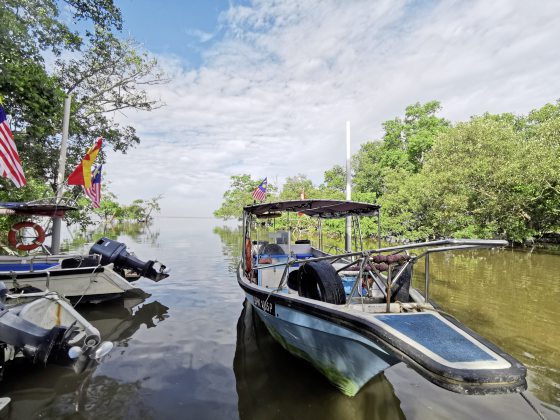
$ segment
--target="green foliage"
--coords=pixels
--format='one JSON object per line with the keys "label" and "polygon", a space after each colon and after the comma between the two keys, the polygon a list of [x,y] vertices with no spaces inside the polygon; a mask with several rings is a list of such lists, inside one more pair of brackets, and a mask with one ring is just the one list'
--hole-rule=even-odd
{"label": "green foliage", "polygon": [[[224,200],[220,208],[214,211],[214,216],[225,220],[230,219],[240,219],[242,216],[243,207],[252,204],[254,201],[252,195],[253,192],[262,181],[262,179],[254,180],[247,174],[242,174],[240,175],[234,175],[230,177],[230,189],[226,191],[223,195]],[[268,180],[267,197],[266,201],[270,201],[270,198],[277,189]]]}
{"label": "green foliage", "polygon": [[365,142],[353,159],[354,178],[352,183],[358,191],[367,192],[373,192],[380,196],[384,193],[386,187],[385,182],[387,175],[396,169],[415,174],[421,170],[426,155],[430,150],[434,140],[437,135],[446,131],[451,123],[435,115],[441,108],[439,102],[431,101],[424,104],[417,103],[406,108],[404,118],[397,117],[383,123],[384,133],[382,141]]}
{"label": "green foliage", "polygon": [[380,142],[367,142],[362,144],[357,154],[353,156],[352,161],[354,173],[352,182],[355,190],[362,192],[371,192],[381,196],[384,186],[384,173],[387,171],[381,162],[381,158],[385,150]]}
{"label": "green foliage", "polygon": [[[125,109],[149,110],[162,105],[146,96],[145,86],[165,82],[154,60],[141,51],[137,44],[117,38],[116,33],[122,29],[121,13],[111,0],[7,0],[0,9],[0,93],[27,177],[41,179],[55,190],[64,97],[72,93],[71,123],[66,174],[72,169],[97,137],[101,135],[114,150],[125,152],[140,141],[133,127],[120,126],[113,118],[114,111]],[[55,61],[45,66],[45,57]],[[98,158],[101,163],[105,155],[101,154]]]}
{"label": "green foliage", "polygon": [[292,177],[288,177],[285,183],[279,196],[279,200],[299,200],[304,193],[305,198],[318,198],[318,192],[312,181],[305,176],[307,175],[299,174]]}
{"label": "green foliage", "polygon": [[335,165],[334,167],[324,172],[324,181],[319,188],[320,192],[320,198],[326,198],[341,199],[345,197],[346,185],[346,171],[343,167],[339,165]]}
{"label": "green foliage", "polygon": [[104,185],[102,197],[99,208],[92,208],[90,200],[81,193],[75,203],[77,210],[67,213],[65,219],[69,226],[76,224],[80,227],[80,231],[85,232],[91,225],[117,225],[123,223],[147,223],[151,221],[153,213],[160,212],[159,200],[163,197],[161,195],[148,200],[136,199],[129,205],[119,203],[117,197],[112,193],[107,191],[107,186]]}
{"label": "green foliage", "polygon": [[[404,119],[396,118],[383,124],[385,132],[382,142],[365,142],[353,159],[353,200],[372,203],[377,202],[382,206],[381,215],[382,237],[400,240],[425,240],[444,237],[469,238],[502,238],[518,242],[526,241],[545,234],[560,231],[560,103],[548,104],[522,117],[509,113],[495,115],[487,114],[453,126],[435,114],[440,108],[438,101],[407,106]],[[338,165],[325,172],[324,181],[318,188],[303,174],[288,178],[280,194],[280,199],[297,199],[304,188],[307,198],[328,198],[345,199],[345,170]],[[297,235],[315,232],[316,222],[310,218],[291,215],[291,225]],[[323,221],[323,231],[330,235],[342,234],[345,224],[343,219]],[[361,231],[368,236],[377,236],[377,218],[362,218]],[[287,217],[273,221],[276,228],[288,228]]]}
{"label": "green foliage", "polygon": [[[544,109],[533,111],[528,118],[513,118],[510,114],[477,116],[467,123],[461,123],[437,136],[421,172],[408,177],[404,174],[395,174],[381,200],[385,233],[412,239],[421,239],[433,237],[455,237],[504,238],[516,241],[523,241],[559,229],[558,214],[560,206],[560,157],[558,144],[550,140],[555,138],[560,117],[553,112],[549,104]],[[539,121],[534,115],[549,115]]]}

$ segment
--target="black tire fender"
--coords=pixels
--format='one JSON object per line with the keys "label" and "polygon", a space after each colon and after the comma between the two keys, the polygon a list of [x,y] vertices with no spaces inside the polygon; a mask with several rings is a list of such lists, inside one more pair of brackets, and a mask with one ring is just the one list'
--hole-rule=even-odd
{"label": "black tire fender", "polygon": [[332,265],[323,261],[317,261],[304,264],[299,270],[299,285],[298,289],[299,295],[308,298],[318,300],[329,303],[338,304],[342,304],[346,303],[346,297],[343,285],[342,280]]}

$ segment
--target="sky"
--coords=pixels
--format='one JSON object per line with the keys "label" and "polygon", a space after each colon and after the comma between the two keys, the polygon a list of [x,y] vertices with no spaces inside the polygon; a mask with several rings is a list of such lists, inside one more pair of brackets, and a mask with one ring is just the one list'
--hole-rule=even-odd
{"label": "sky", "polygon": [[443,105],[440,115],[456,123],[486,112],[523,114],[560,98],[560,56],[558,52],[560,3],[556,0],[527,1],[523,0],[415,1],[389,0],[230,0],[180,1],[115,0],[124,17],[124,34],[137,40],[157,61],[170,79],[169,84],[149,87],[149,94],[167,105],[152,112],[128,111],[116,117],[123,123],[134,126],[142,141],[125,155],[109,152],[105,169],[111,190],[125,203],[162,194],[162,216],[209,217],[220,205],[232,175],[247,173],[257,180],[267,177],[270,183],[282,184],[287,177],[305,174],[317,184],[322,182],[324,172],[336,164],[345,165],[346,121],[351,123],[352,154],[365,142],[381,138],[383,121],[402,116],[407,105],[436,99]]}

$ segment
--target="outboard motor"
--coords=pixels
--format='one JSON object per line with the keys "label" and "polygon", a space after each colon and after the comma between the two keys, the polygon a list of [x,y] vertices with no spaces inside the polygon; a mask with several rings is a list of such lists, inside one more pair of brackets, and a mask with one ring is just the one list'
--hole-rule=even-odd
{"label": "outboard motor", "polygon": [[117,270],[122,270],[127,269],[133,271],[139,275],[150,279],[154,281],[158,281],[168,277],[168,272],[163,264],[159,264],[159,270],[154,269],[156,262],[151,260],[144,262],[127,252],[126,245],[122,243],[103,237],[96,242],[91,248],[89,252],[90,255],[96,254],[101,256],[100,265],[106,265],[112,263]]}

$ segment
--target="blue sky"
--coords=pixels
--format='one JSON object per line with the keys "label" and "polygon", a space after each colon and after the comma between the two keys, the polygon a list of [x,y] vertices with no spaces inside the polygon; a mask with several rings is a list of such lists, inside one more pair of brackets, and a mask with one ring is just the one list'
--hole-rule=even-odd
{"label": "blue sky", "polygon": [[[147,49],[156,54],[161,55],[173,54],[181,57],[184,61],[185,66],[193,68],[200,66],[202,62],[201,53],[220,39],[223,33],[220,29],[219,20],[220,13],[228,9],[231,1],[225,0],[211,0],[195,1],[167,0],[163,2],[157,2],[145,0],[117,0],[116,5],[121,9],[124,19],[125,33],[143,44]],[[205,36],[212,37],[206,40]]]}
{"label": "blue sky", "polygon": [[113,190],[124,202],[163,194],[162,215],[209,216],[219,205],[231,175],[246,173],[254,178],[282,182],[288,177],[303,173],[319,184],[325,171],[345,161],[345,122],[351,121],[353,153],[363,142],[380,138],[384,121],[402,115],[407,105],[436,99],[443,105],[440,115],[454,122],[468,120],[473,114],[510,112],[524,114],[560,97],[560,58],[558,53],[560,1],[542,0],[537,5],[523,0],[440,0],[418,1],[396,0],[332,0],[174,1],[156,2],[119,0],[125,24],[125,32],[140,41],[170,78],[170,84],[148,88],[151,96],[162,100],[167,106],[149,113],[128,112],[116,117],[135,127],[143,143],[126,155],[111,154],[105,168]]}

